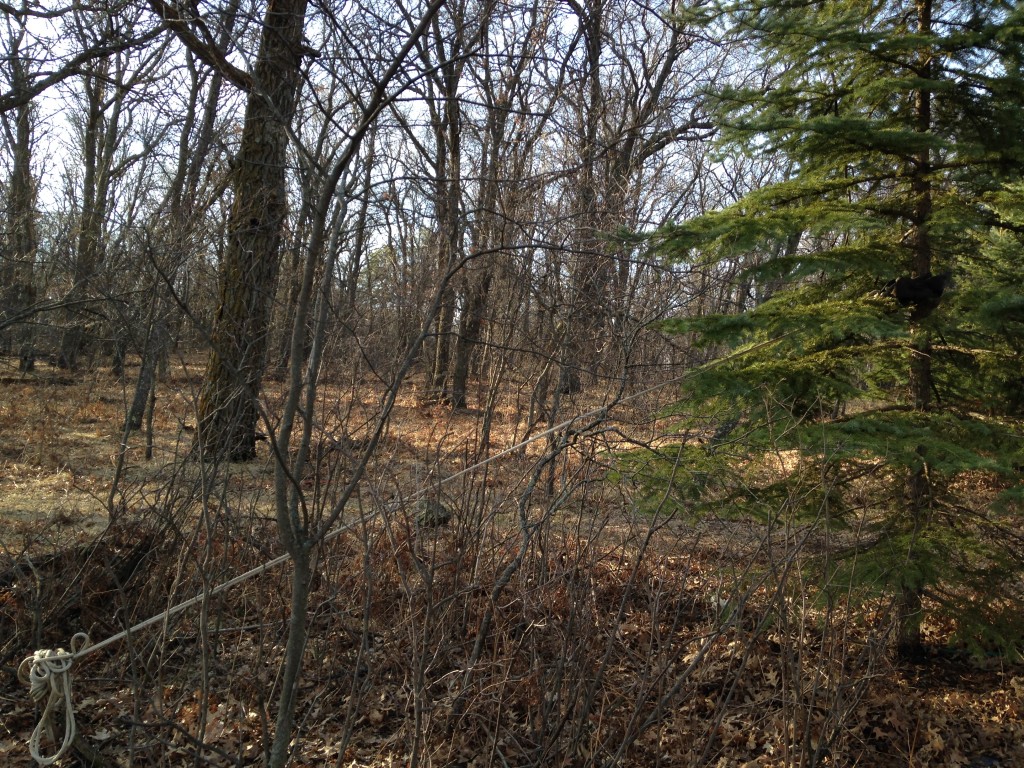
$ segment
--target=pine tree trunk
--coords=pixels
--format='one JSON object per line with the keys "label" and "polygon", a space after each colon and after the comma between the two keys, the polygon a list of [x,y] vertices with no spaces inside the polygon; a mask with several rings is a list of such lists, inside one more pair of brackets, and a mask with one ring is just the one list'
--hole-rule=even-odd
{"label": "pine tree trunk", "polygon": [[285,177],[288,128],[294,115],[300,79],[302,40],[307,0],[271,0],[267,9],[257,61],[253,73],[253,89],[249,94],[243,131],[232,179],[234,197],[228,227],[228,242],[221,268],[219,305],[211,340],[212,349],[199,402],[199,445],[204,455],[242,461],[254,458],[259,414],[258,398],[264,369],[286,207]]}
{"label": "pine tree trunk", "polygon": [[[920,570],[915,561],[921,556],[915,551],[916,540],[926,526],[930,495],[930,488],[925,447],[918,446],[920,462],[910,472],[908,480],[908,512],[912,529],[911,548],[907,555],[907,577],[899,595],[897,651],[902,657],[916,658],[922,653],[923,589],[918,576]],[[932,217],[931,157],[928,149],[924,149],[916,156],[912,173],[911,188],[914,196],[913,225],[913,268],[916,276],[929,275],[932,269],[932,248],[928,230]],[[909,377],[914,410],[923,413],[930,409],[933,384],[931,366],[931,344],[929,331],[912,320],[911,355]],[[926,85],[917,91],[915,101],[916,127],[917,133],[926,134],[931,131],[931,95]],[[917,0],[918,31],[924,36],[931,32],[931,0]],[[931,54],[925,47],[918,56],[919,76],[924,80],[929,79],[931,68]]]}

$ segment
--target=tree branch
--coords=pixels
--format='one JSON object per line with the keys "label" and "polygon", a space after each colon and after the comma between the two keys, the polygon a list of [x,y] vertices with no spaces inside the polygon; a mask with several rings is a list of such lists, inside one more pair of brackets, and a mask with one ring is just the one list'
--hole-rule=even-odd
{"label": "tree branch", "polygon": [[161,18],[164,26],[168,29],[197,57],[241,90],[248,92],[253,88],[253,80],[250,74],[232,64],[221,49],[211,42],[212,36],[201,19],[193,19],[194,23],[202,30],[205,41],[196,33],[178,9],[163,0],[148,0],[153,12]]}

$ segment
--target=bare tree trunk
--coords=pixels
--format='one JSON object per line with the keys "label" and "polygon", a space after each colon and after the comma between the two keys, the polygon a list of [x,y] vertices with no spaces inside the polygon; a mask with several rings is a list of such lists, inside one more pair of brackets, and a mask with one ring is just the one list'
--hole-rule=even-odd
{"label": "bare tree trunk", "polygon": [[450,273],[459,261],[464,240],[462,229],[462,109],[459,98],[459,87],[465,65],[464,53],[468,42],[469,29],[464,4],[448,3],[452,27],[444,28],[438,16],[434,18],[428,43],[420,47],[424,65],[429,68],[436,67],[438,72],[431,79],[431,96],[427,101],[434,137],[433,188],[437,227],[434,237],[438,278],[446,287],[435,323],[433,358],[430,371],[429,398],[446,402],[449,398],[448,381],[455,316],[455,292],[448,286]]}
{"label": "bare tree trunk", "polygon": [[[292,592],[291,613],[280,685],[280,695],[273,742],[268,757],[268,768],[283,768],[289,760],[295,722],[295,707],[307,638],[307,612],[316,551],[328,531],[337,521],[355,491],[382,434],[400,386],[418,354],[427,330],[424,325],[407,349],[372,436],[338,500],[324,518],[311,519],[302,486],[294,481],[303,475],[310,456],[318,392],[318,379],[324,357],[338,247],[324,242],[338,234],[338,227],[328,227],[328,211],[341,182],[371,125],[385,101],[387,88],[414,44],[419,40],[445,0],[433,0],[423,19],[375,87],[375,91],[350,142],[325,177],[311,222],[310,237],[292,329],[291,347],[295,350],[309,341],[309,362],[294,354],[290,357],[287,396],[274,442],[277,459],[275,466],[275,507],[278,530],[283,545],[296,564],[291,582]],[[326,252],[322,281],[315,287],[315,276],[319,263],[314,255]],[[431,318],[436,312],[440,297],[446,286],[442,283],[429,310]]]}
{"label": "bare tree trunk", "polygon": [[[110,66],[108,61],[100,61],[96,70],[85,75],[83,81],[87,102],[83,134],[83,171],[82,198],[72,286],[68,299],[77,303],[89,295],[89,284],[104,259],[103,224],[106,216],[107,176],[105,149],[107,135],[113,130],[105,114],[108,78]],[[81,312],[75,307],[69,314],[68,324],[63,333],[58,359],[58,366],[72,370],[76,369],[86,333]]]}
{"label": "bare tree trunk", "polygon": [[450,397],[453,408],[465,408],[467,404],[466,393],[472,352],[479,343],[488,301],[492,279],[492,275],[489,268],[485,268],[477,280],[470,286],[465,306],[460,321],[455,353]]}
{"label": "bare tree trunk", "polygon": [[367,232],[370,201],[373,190],[373,170],[377,148],[376,131],[371,129],[366,139],[367,151],[359,192],[359,206],[352,234],[353,239],[349,262],[346,267],[345,283],[343,287],[345,296],[345,315],[350,316],[355,312],[359,279],[364,263],[364,254],[368,241]]}
{"label": "bare tree trunk", "polygon": [[[482,140],[476,212],[477,221],[473,234],[473,248],[480,262],[467,265],[465,301],[457,335],[452,375],[451,400],[453,407],[464,408],[472,353],[480,341],[493,278],[492,255],[506,245],[503,226],[499,224],[499,200],[502,186],[511,186],[501,177],[511,169],[510,154],[517,151],[528,152],[533,143],[522,142],[528,146],[513,148],[507,134],[510,104],[522,87],[523,70],[530,58],[524,55],[519,58],[518,68],[495,78],[490,68],[485,68],[481,76],[485,86],[484,92],[489,100]],[[507,178],[516,178],[513,172]]]}
{"label": "bare tree trunk", "polygon": [[581,370],[596,373],[597,350],[607,315],[607,294],[611,282],[612,268],[598,233],[601,228],[598,207],[597,175],[599,128],[605,100],[601,80],[601,61],[603,43],[605,0],[592,0],[584,6],[573,6],[583,29],[586,55],[585,80],[588,92],[581,99],[578,117],[583,132],[580,138],[580,174],[574,212],[578,222],[570,288],[569,312],[563,319],[565,341],[556,394],[572,394],[582,387]]}
{"label": "bare tree trunk", "polygon": [[[19,357],[19,371],[28,372],[34,368],[34,355],[31,323],[18,321],[28,319],[27,314],[35,302],[34,264],[38,242],[36,227],[35,184],[31,169],[33,104],[28,102],[14,109],[14,127],[10,129],[7,114],[3,115],[8,136],[13,135],[12,162],[9,190],[7,225],[8,248],[0,267],[0,277],[3,300],[0,306],[0,318],[14,323],[11,336],[5,341],[12,350],[16,347]],[[18,87],[25,79],[25,65],[19,53],[20,39],[12,40],[10,60],[12,82]]]}
{"label": "bare tree trunk", "polygon": [[[288,257],[285,264],[284,285],[280,288],[284,304],[278,315],[284,322],[275,321],[275,326],[282,328],[271,370],[275,378],[284,378],[287,374],[292,354],[300,354],[304,362],[308,353],[308,347],[293,351],[290,345],[292,322],[296,314],[303,273],[303,268],[306,258],[323,260],[323,254],[305,254],[304,249],[310,240],[309,231],[317,225],[317,215],[316,206],[322,183],[319,168],[329,162],[329,155],[335,148],[327,141],[335,131],[335,124],[329,119],[321,122],[314,150],[299,153],[297,170],[299,197],[293,233],[284,249]],[[333,111],[333,91],[325,95],[327,112]],[[303,126],[297,124],[294,131],[298,134],[302,132]],[[343,222],[336,221],[332,224],[343,226]],[[326,278],[321,274],[320,279]]]}
{"label": "bare tree trunk", "polygon": [[258,399],[267,350],[267,340],[280,256],[280,246],[287,207],[285,181],[288,130],[295,112],[300,79],[303,32],[307,0],[270,0],[263,26],[260,48],[253,74],[253,87],[248,97],[244,127],[231,183],[235,194],[228,227],[228,243],[220,273],[220,300],[211,339],[212,349],[198,406],[200,448],[205,454],[243,461],[254,458],[259,414]]}
{"label": "bare tree trunk", "polygon": [[166,352],[168,337],[166,312],[162,300],[156,299],[147,327],[147,334],[143,344],[140,369],[132,402],[127,415],[125,431],[142,429],[143,419],[152,394],[155,393],[158,364]]}
{"label": "bare tree trunk", "polygon": [[[447,155],[440,167],[436,184],[438,191],[438,231],[436,241],[438,279],[447,282],[446,277],[458,259],[461,237],[459,230],[460,185],[458,162],[458,127],[446,132],[447,139],[456,143],[447,148]],[[430,384],[430,398],[446,403],[450,398],[447,384],[452,345],[452,334],[455,316],[455,293],[450,287],[446,287],[435,323],[435,337],[434,354]],[[457,105],[451,109],[457,112]]]}
{"label": "bare tree trunk", "polygon": [[307,634],[308,603],[312,576],[312,542],[295,542],[296,546],[289,547],[293,562],[291,605],[288,630],[289,639],[283,665],[283,684],[275,730],[275,737],[272,744],[268,764],[268,768],[284,768],[289,762],[298,685]]}

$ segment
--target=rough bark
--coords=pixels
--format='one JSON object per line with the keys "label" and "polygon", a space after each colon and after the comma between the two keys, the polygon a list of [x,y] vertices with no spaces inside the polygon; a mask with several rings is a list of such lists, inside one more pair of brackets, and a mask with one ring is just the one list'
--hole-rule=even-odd
{"label": "rough bark", "polygon": [[[8,245],[0,274],[2,280],[3,302],[0,308],[0,318],[17,322],[18,318],[28,319],[27,314],[35,302],[34,265],[38,241],[36,228],[35,185],[31,169],[32,137],[32,104],[27,102],[16,109],[13,116],[13,131],[8,125],[8,133],[14,136],[6,228],[8,235]],[[24,372],[31,371],[35,365],[30,322],[15,324],[11,334],[5,341],[5,345],[18,352],[19,358],[19,369]],[[17,83],[24,77],[24,65],[15,46],[10,61],[12,79]]]}
{"label": "rough bark", "polygon": [[257,61],[252,74],[253,86],[248,98],[241,141],[232,176],[234,195],[228,227],[228,243],[221,266],[219,303],[211,339],[212,348],[198,407],[200,450],[207,456],[242,461],[254,458],[259,414],[258,398],[266,358],[268,334],[287,206],[285,181],[288,128],[295,114],[300,78],[302,39],[307,0],[270,0],[265,18]]}

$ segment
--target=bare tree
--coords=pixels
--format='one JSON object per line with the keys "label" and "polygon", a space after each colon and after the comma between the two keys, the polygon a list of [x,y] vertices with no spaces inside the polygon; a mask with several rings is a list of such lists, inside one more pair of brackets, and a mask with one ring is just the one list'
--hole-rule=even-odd
{"label": "bare tree", "polygon": [[[0,327],[22,322],[21,328],[5,334],[4,345],[9,351],[17,347],[20,371],[31,371],[35,365],[30,326],[27,322],[36,299],[34,269],[38,239],[36,229],[36,182],[32,167],[34,109],[32,101],[26,101],[1,115],[5,141],[12,157],[6,196],[4,251],[0,263]],[[8,16],[6,20],[5,47],[7,71],[12,91],[27,88],[28,65],[22,46],[26,38],[25,17]]]}
{"label": "bare tree", "polygon": [[[438,275],[444,275],[463,257],[465,245],[463,201],[462,197],[463,149],[462,130],[464,118],[460,98],[466,64],[480,27],[486,24],[487,3],[476,9],[468,2],[447,3],[446,14],[435,18],[429,35],[417,47],[424,74],[422,97],[428,111],[432,147],[422,158],[428,165],[430,197],[435,213],[436,229],[431,236]],[[431,397],[446,401],[448,397],[447,379],[452,345],[452,332],[456,313],[454,290],[447,290],[444,296],[436,322],[429,389]]]}
{"label": "bare tree", "polygon": [[[102,305],[116,293],[117,257],[123,255],[124,237],[137,220],[148,194],[151,155],[163,128],[147,124],[144,115],[145,88],[162,62],[164,45],[144,49],[121,51],[84,66],[79,81],[82,90],[69,97],[79,102],[75,141],[81,154],[73,163],[65,163],[65,171],[74,188],[77,217],[73,263],[68,266],[67,289],[63,299],[68,306],[58,360],[60,367],[76,369],[89,329],[115,334],[117,310]],[[90,47],[95,39],[113,36],[116,28],[133,26],[139,16],[113,18],[101,13],[82,11],[67,19],[83,48]]]}
{"label": "bare tree", "polygon": [[[473,166],[478,171],[470,186],[474,191],[469,227],[471,256],[461,281],[461,307],[451,375],[451,403],[456,408],[466,407],[472,356],[483,341],[483,333],[488,316],[491,290],[496,278],[521,307],[529,293],[522,287],[529,284],[528,254],[534,245],[530,242],[531,223],[543,185],[534,175],[537,152],[546,128],[553,115],[558,88],[546,89],[539,83],[535,70],[550,41],[556,16],[553,6],[536,2],[522,7],[510,7],[486,29],[481,52],[470,72],[473,83],[469,123],[475,140]],[[519,334],[505,334],[505,341],[520,343]]]}
{"label": "bare tree", "polygon": [[[131,49],[143,47],[161,35],[160,27],[121,23],[122,18],[137,17],[135,0],[110,0],[86,4],[47,2],[24,2],[17,6],[0,2],[0,10],[25,31],[21,39],[22,49],[32,52],[25,60],[25,66],[17,78],[9,81],[0,95],[0,112],[7,112],[28,104],[46,91],[76,77],[94,62]],[[74,17],[85,12],[94,13],[96,18],[110,18],[111,24],[97,24],[88,40],[74,34]]]}

